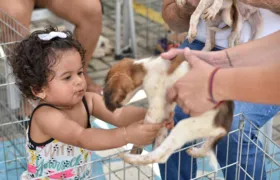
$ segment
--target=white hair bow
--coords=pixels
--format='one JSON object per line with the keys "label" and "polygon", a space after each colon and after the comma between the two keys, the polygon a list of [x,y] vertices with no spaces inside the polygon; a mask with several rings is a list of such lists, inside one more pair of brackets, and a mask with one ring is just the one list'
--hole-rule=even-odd
{"label": "white hair bow", "polygon": [[63,32],[57,32],[53,31],[47,34],[39,34],[38,36],[41,40],[48,41],[56,37],[65,38],[67,37],[67,34]]}

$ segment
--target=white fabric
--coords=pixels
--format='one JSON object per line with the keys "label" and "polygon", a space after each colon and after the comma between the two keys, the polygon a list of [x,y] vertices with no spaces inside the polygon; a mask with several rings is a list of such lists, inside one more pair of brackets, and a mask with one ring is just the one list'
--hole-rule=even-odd
{"label": "white fabric", "polygon": [[[280,30],[280,16],[268,10],[264,9],[260,9],[262,17],[263,17],[263,30],[259,37],[256,38],[259,38],[264,37],[277,31]],[[228,37],[230,33],[230,29],[216,33],[216,45],[219,47],[227,48],[228,46]],[[197,37],[196,39],[200,41],[205,42],[206,35],[206,31],[205,22],[201,20],[198,26],[198,32]],[[250,25],[246,22],[245,21],[241,34],[241,42],[247,42],[251,35]]]}

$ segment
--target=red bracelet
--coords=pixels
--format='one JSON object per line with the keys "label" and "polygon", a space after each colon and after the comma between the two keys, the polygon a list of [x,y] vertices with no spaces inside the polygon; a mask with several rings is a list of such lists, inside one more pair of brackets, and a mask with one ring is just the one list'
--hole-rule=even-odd
{"label": "red bracelet", "polygon": [[213,83],[214,77],[216,73],[220,68],[218,67],[216,67],[211,73],[209,77],[208,90],[210,98],[210,101],[214,103],[215,104],[217,103],[214,98],[213,95]]}

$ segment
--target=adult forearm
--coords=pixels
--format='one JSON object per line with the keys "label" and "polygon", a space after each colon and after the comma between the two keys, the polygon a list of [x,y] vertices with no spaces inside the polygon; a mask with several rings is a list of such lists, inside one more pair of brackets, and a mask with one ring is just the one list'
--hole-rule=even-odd
{"label": "adult forearm", "polygon": [[[265,37],[237,46],[230,48],[225,51],[227,51],[230,58],[234,67],[246,66],[259,65],[266,64],[275,63],[280,61],[279,56],[280,58],[280,48],[279,44],[280,40],[280,31],[278,31],[274,33]],[[227,63],[227,60],[223,62]],[[220,52],[223,53],[225,52]]]}
{"label": "adult forearm", "polygon": [[186,8],[183,9],[178,7],[175,1],[176,0],[165,0],[163,1],[162,12],[162,16],[164,20],[168,25],[170,29],[178,33],[184,32],[188,31],[189,25],[190,17],[194,9],[195,8],[190,5],[186,5]]}
{"label": "adult forearm", "polygon": [[263,66],[249,67],[222,69],[218,71],[215,77],[213,87],[214,97],[218,100],[236,100],[252,102],[256,103],[279,104],[280,106],[280,70],[280,63],[276,63],[278,64],[274,64]]}
{"label": "adult forearm", "polygon": [[240,1],[245,3],[256,7],[263,8],[270,10],[278,14],[280,14],[280,1],[278,0],[240,0]]}

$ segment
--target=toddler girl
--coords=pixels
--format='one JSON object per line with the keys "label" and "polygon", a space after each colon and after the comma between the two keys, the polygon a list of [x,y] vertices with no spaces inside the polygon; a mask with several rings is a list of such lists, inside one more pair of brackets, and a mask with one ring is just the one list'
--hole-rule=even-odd
{"label": "toddler girl", "polygon": [[[159,130],[164,124],[144,124],[142,119],[145,117],[146,109],[130,106],[124,107],[112,112],[106,109],[102,98],[100,95],[86,91],[86,82],[83,72],[85,51],[81,46],[79,42],[74,39],[70,31],[58,32],[55,28],[51,27],[44,30],[35,31],[26,39],[21,42],[15,50],[15,54],[9,61],[16,79],[16,83],[23,94],[26,98],[39,99],[39,103],[32,113],[27,132],[27,146],[28,162],[27,179],[31,178],[40,179],[44,177],[51,179],[86,179],[90,177],[91,169],[87,162],[91,161],[90,150],[102,150],[120,147],[129,143],[141,146],[152,143]],[[109,130],[90,128],[90,115],[119,127]]]}

